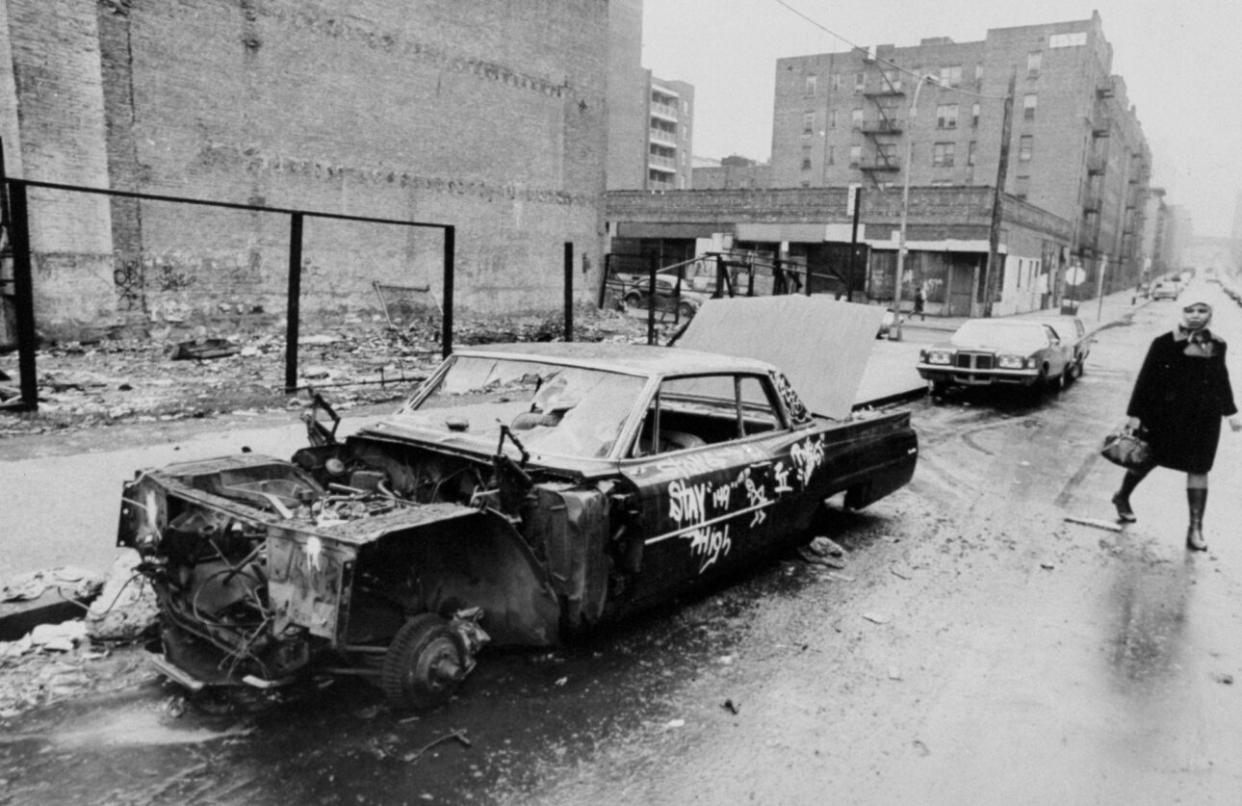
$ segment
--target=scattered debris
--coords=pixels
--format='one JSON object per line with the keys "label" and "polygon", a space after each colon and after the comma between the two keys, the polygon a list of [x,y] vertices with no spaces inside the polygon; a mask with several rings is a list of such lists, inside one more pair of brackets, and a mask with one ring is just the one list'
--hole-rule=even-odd
{"label": "scattered debris", "polygon": [[900,670],[897,666],[890,665],[888,668],[888,679],[896,681],[902,680],[902,676]]}
{"label": "scattered debris", "polygon": [[1120,532],[1124,529],[1118,524],[1104,520],[1092,518],[1088,518],[1066,515],[1064,520],[1068,522],[1084,525],[1116,532]]}
{"label": "scattered debris", "polygon": [[880,624],[881,625],[889,623],[890,619],[888,616],[881,615],[873,613],[863,613],[863,618],[876,624]]}
{"label": "scattered debris", "polygon": [[554,683],[555,686],[560,687],[564,687],[568,681],[568,677],[559,677]]}
{"label": "scattered debris", "polygon": [[667,729],[675,729],[679,728],[684,727],[686,723],[684,719],[673,719],[666,723],[664,727]]}
{"label": "scattered debris", "polygon": [[798,547],[797,552],[798,556],[807,563],[815,564],[837,569],[842,569],[846,567],[846,562],[842,558],[845,553],[844,549],[827,537],[816,537],[805,545]]}
{"label": "scattered debris", "polygon": [[403,760],[408,763],[418,760],[426,752],[439,745],[454,740],[466,748],[472,748],[472,743],[466,736],[463,730],[454,730],[449,733],[434,740],[413,752],[403,756]]}
{"label": "scattered debris", "polygon": [[123,549],[114,561],[103,584],[103,591],[92,603],[86,617],[86,630],[92,639],[104,641],[133,641],[155,627],[158,617],[158,604],[154,591],[149,583],[135,571],[140,561],[138,553],[131,549]]}
{"label": "scattered debris", "polygon": [[1054,563],[1048,561],[1044,561],[1040,563],[1040,567],[1045,570],[1054,570],[1056,566]]}
{"label": "scattered debris", "polygon": [[904,573],[899,571],[894,568],[890,568],[890,573],[897,577],[907,581],[912,578]]}
{"label": "scattered debris", "polygon": [[238,354],[241,350],[240,346],[222,338],[208,338],[178,343],[174,348],[170,356],[172,360],[205,360],[221,358]]}
{"label": "scattered debris", "polygon": [[59,567],[54,569],[37,571],[19,575],[8,580],[0,589],[0,601],[7,602],[23,601],[37,599],[48,589],[55,588],[66,598],[82,601],[89,601],[99,594],[104,582],[101,576],[93,571],[72,567]]}
{"label": "scattered debris", "polygon": [[722,707],[732,715],[738,715],[740,708],[732,699],[727,699],[722,703]]}
{"label": "scattered debris", "polygon": [[1233,685],[1234,681],[1234,677],[1227,673],[1217,673],[1214,677],[1215,682],[1225,685]]}

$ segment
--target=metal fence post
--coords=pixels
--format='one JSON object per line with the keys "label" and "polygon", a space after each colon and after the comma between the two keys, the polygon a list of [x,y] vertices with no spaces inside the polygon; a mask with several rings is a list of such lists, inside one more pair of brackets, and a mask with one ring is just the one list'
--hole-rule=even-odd
{"label": "metal fence post", "polygon": [[566,342],[573,342],[573,337],[573,246],[572,242],[564,242],[564,338]]}
{"label": "metal fence post", "polygon": [[36,411],[38,407],[36,361],[36,333],[33,302],[33,286],[28,221],[27,188],[25,184],[19,181],[10,181],[8,185],[10,206],[10,233],[13,255],[14,293],[17,337],[19,350],[19,372],[21,395],[21,410]]}
{"label": "metal fence post", "polygon": [[454,263],[455,241],[455,226],[445,226],[444,231],[443,259],[444,265],[443,289],[442,346],[442,357],[446,358],[452,353],[453,339],[454,284],[455,270]]}
{"label": "metal fence post", "polygon": [[291,218],[289,250],[287,308],[285,393],[290,394],[296,392],[297,387],[298,343],[299,339],[303,217],[302,213],[294,213]]}

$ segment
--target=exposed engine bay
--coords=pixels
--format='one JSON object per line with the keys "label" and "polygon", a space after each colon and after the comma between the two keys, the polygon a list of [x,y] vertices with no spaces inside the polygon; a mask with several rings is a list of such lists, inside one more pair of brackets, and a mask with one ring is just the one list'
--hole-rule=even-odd
{"label": "exposed engine bay", "polygon": [[609,498],[600,488],[525,470],[501,451],[490,460],[403,442],[361,438],[340,442],[310,419],[312,444],[287,461],[247,453],[140,472],[124,489],[118,543],[138,550],[161,603],[163,656],[156,666],[193,690],[206,685],[248,684],[262,689],[291,682],[313,665],[372,678],[398,705],[429,705],[470,670],[483,644],[549,645],[558,642],[566,613],[574,620],[596,620],[603,609],[607,570],[576,563],[567,541],[605,541],[609,531]]}

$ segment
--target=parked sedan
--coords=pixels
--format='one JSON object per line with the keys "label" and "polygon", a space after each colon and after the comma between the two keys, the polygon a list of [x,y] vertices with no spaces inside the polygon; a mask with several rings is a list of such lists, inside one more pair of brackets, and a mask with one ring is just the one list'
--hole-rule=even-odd
{"label": "parked sedan", "polygon": [[948,343],[921,350],[917,369],[921,377],[931,384],[933,394],[938,394],[951,387],[1018,386],[1038,391],[1050,386],[1061,388],[1071,380],[1074,366],[1073,345],[1061,338],[1050,324],[1034,320],[1008,319],[971,319],[957,330]]}
{"label": "parked sedan", "polygon": [[[657,274],[655,281],[655,301],[654,308],[657,313],[668,313],[675,312],[680,319],[685,320],[693,317],[703,302],[709,295],[702,292],[691,290],[690,284],[684,280],[679,284],[678,279],[675,275]],[[648,311],[650,298],[648,281],[644,278],[630,286],[623,299],[626,310]]]}
{"label": "parked sedan", "polygon": [[1159,281],[1151,288],[1150,295],[1151,300],[1167,299],[1176,300],[1180,294],[1181,290],[1180,284],[1175,281]]}
{"label": "parked sedan", "polygon": [[[160,648],[151,660],[161,672],[192,691],[225,686],[277,689],[319,674],[358,675],[377,684],[396,707],[430,707],[443,703],[471,669],[483,645],[542,647],[737,573],[804,539],[829,497],[843,491],[847,507],[860,508],[904,486],[914,471],[918,443],[906,412],[832,418],[831,384],[802,399],[782,372],[764,361],[675,348],[604,344],[508,344],[454,352],[399,412],[338,442],[335,425],[308,414],[311,443],[287,461],[250,454],[196,460],[142,471],[124,489],[118,543],[138,550],[160,605]],[[849,375],[847,354],[835,363],[836,375]],[[793,342],[773,329],[773,346]]]}

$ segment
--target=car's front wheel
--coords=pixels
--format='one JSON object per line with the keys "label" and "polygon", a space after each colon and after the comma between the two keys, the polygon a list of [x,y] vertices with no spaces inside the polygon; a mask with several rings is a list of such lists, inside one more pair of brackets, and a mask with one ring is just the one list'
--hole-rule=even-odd
{"label": "car's front wheel", "polygon": [[642,307],[642,299],[641,295],[635,292],[631,292],[624,297],[623,302],[626,309],[637,309]]}
{"label": "car's front wheel", "polygon": [[470,667],[469,660],[461,639],[440,616],[430,613],[422,613],[408,620],[399,630],[384,655],[382,673],[382,688],[391,705],[399,709],[428,709],[445,703]]}

